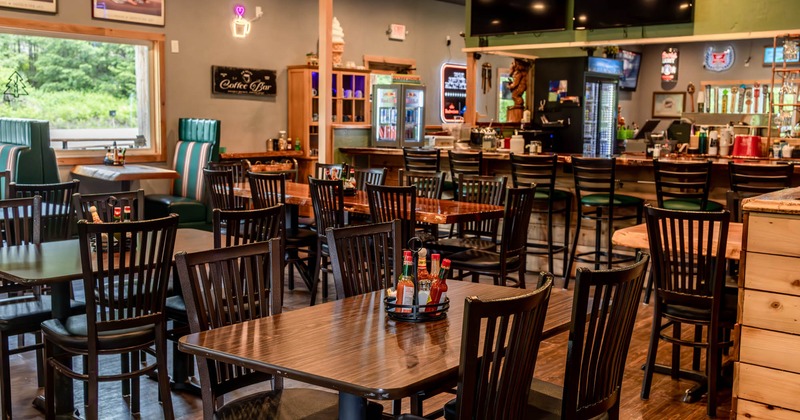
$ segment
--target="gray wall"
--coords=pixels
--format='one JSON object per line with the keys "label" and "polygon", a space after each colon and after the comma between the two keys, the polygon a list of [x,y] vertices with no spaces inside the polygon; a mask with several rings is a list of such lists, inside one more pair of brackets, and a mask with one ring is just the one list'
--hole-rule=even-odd
{"label": "gray wall", "polygon": [[[222,144],[230,151],[263,150],[265,140],[287,126],[287,91],[286,66],[305,63],[305,54],[317,49],[317,18],[318,2],[314,0],[172,0],[167,3],[165,28],[92,20],[89,0],[59,0],[58,15],[50,15],[0,10],[0,16],[85,25],[164,33],[167,41],[166,66],[166,113],[169,159],[176,139],[177,119],[181,117],[199,117],[220,119],[222,123]],[[464,28],[464,6],[429,0],[335,0],[334,14],[342,24],[346,43],[343,61],[354,61],[360,65],[364,54],[416,59],[419,73],[429,88],[427,123],[439,124],[437,109],[440,65],[445,62],[465,63],[465,55],[459,51],[465,43],[458,35]],[[237,97],[215,97],[210,94],[210,69],[211,65],[221,65],[273,69],[278,71],[278,95],[270,99],[244,99]],[[254,17],[256,5],[263,8],[264,16],[253,24],[250,36],[245,39],[233,39],[229,29],[235,3],[246,5],[248,18]],[[391,23],[406,24],[408,33],[405,42],[389,41],[385,32]],[[168,52],[171,40],[180,41],[180,52],[175,54]],[[446,47],[445,38],[449,35],[453,41],[450,48]]]}
{"label": "gray wall", "polygon": [[[763,47],[773,43],[773,39],[756,39],[743,41],[686,43],[682,44],[659,44],[643,46],[639,48],[633,47],[629,49],[642,51],[642,63],[637,90],[633,92],[620,92],[620,103],[627,125],[635,121],[640,126],[651,117],[653,91],[686,92],[688,83],[692,82],[699,92],[702,88],[701,82],[710,81],[736,81],[769,80],[771,76],[771,68],[762,66]],[[732,68],[722,72],[713,72],[703,68],[704,51],[711,46],[722,47],[726,45],[733,45],[735,53],[735,60]],[[679,71],[677,83],[668,86],[662,84],[660,77],[660,59],[662,49],[675,46],[679,47]],[[752,57],[749,66],[744,66],[748,56]],[[686,99],[686,109],[690,110],[688,93]],[[695,92],[695,102],[698,97]]]}

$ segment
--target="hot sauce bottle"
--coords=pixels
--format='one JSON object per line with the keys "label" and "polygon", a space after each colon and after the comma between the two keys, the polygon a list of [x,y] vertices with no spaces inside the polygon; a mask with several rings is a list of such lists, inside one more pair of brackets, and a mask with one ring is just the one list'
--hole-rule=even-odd
{"label": "hot sauce bottle", "polygon": [[[413,263],[411,251],[404,251],[403,273],[398,280],[396,298],[396,304],[409,306],[413,305],[414,290],[413,275]],[[397,312],[406,313],[411,312],[411,308],[399,308]]]}
{"label": "hot sauce bottle", "polygon": [[435,304],[442,305],[445,301],[448,288],[446,280],[451,263],[450,259],[444,259],[441,264],[441,269],[439,270],[438,277],[432,282],[430,296],[431,304]]}
{"label": "hot sauce bottle", "polygon": [[419,287],[418,298],[418,305],[424,305],[428,304],[430,299],[431,277],[427,269],[427,259],[426,261],[427,251],[425,248],[421,248],[418,254],[418,261],[417,278]]}

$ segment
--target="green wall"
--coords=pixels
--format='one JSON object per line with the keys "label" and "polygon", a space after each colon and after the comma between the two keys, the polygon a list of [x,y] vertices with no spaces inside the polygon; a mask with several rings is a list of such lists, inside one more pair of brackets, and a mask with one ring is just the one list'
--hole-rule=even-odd
{"label": "green wall", "polygon": [[[488,46],[499,46],[529,44],[541,44],[567,42],[579,42],[666,37],[783,30],[799,29],[800,1],[796,0],[695,0],[694,23],[688,24],[662,25],[596,30],[584,30],[576,31],[569,29],[565,31],[533,33],[515,35],[493,36],[488,37]],[[467,32],[469,34],[471,2],[476,0],[467,0],[466,17]],[[479,47],[478,37],[467,37],[466,42],[467,47]],[[574,0],[568,0],[568,16],[572,15]],[[572,28],[572,23],[570,18],[567,27]]]}

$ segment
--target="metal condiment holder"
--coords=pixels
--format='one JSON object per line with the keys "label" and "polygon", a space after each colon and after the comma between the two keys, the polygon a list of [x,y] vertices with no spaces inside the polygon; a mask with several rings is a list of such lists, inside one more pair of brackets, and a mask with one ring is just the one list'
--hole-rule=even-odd
{"label": "metal condiment holder", "polygon": [[[423,240],[416,236],[409,239],[407,245],[412,254],[412,269],[414,274],[412,277],[412,282],[414,286],[413,292],[412,305],[404,305],[396,303],[396,298],[385,297],[384,302],[387,315],[392,319],[397,321],[414,322],[423,322],[437,320],[444,318],[449,307],[449,299],[446,298],[445,302],[440,304],[419,304],[418,291],[419,293],[419,279],[417,278],[418,268],[418,256],[419,252],[423,247]],[[408,310],[408,312],[401,312],[404,310]]]}

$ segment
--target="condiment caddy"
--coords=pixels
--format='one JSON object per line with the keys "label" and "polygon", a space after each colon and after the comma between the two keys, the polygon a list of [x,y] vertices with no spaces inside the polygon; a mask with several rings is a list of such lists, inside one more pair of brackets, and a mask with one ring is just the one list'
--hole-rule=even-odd
{"label": "condiment caddy", "polygon": [[[413,322],[423,322],[437,320],[444,318],[449,307],[446,279],[450,265],[450,259],[443,260],[440,267],[438,254],[432,255],[432,271],[428,272],[426,259],[427,251],[422,246],[415,249],[410,245],[411,250],[404,251],[403,274],[399,277],[396,290],[388,289],[384,299],[385,309],[388,317],[396,321]],[[420,239],[415,237],[409,241],[411,245],[416,242],[421,243]]]}

